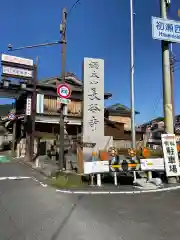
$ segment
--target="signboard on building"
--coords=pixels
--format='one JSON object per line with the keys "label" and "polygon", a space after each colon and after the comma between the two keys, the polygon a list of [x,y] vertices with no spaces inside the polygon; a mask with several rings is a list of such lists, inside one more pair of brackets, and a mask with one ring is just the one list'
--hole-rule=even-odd
{"label": "signboard on building", "polygon": [[1,55],[2,71],[2,76],[15,78],[19,78],[23,79],[28,80],[33,78],[33,60],[31,59],[22,58],[14,56],[3,54]]}
{"label": "signboard on building", "polygon": [[4,54],[2,54],[1,59],[1,61],[8,64],[9,63],[13,63],[21,65],[32,66],[33,66],[33,61],[32,59],[28,59],[15,56],[8,55]]}
{"label": "signboard on building", "polygon": [[9,66],[2,66],[2,73],[7,75],[11,75],[20,77],[31,78],[33,77],[33,71],[31,70],[20,68],[13,67]]}
{"label": "signboard on building", "polygon": [[[83,105],[83,142],[96,143],[95,147],[98,150],[102,148],[102,146],[104,135],[104,59],[84,58],[83,81],[84,88]],[[84,157],[84,161],[91,161],[91,153],[92,149],[84,147],[83,149]]]}
{"label": "signboard on building", "polygon": [[174,134],[163,134],[161,135],[162,141],[163,151],[164,155],[165,167],[167,177],[180,176],[180,169],[178,155],[176,143],[176,138]]}
{"label": "signboard on building", "polygon": [[152,35],[153,39],[162,40],[171,42],[180,43],[180,22],[172,20],[160,18],[154,17],[152,17]]}

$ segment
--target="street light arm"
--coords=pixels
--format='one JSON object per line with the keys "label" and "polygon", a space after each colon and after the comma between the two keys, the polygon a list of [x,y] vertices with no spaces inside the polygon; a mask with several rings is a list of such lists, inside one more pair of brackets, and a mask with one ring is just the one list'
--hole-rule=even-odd
{"label": "street light arm", "polygon": [[13,48],[11,44],[11,47],[8,48],[8,51],[14,51],[21,50],[29,48],[34,48],[39,47],[50,46],[58,44],[61,44],[63,42],[61,41],[54,41],[56,42],[45,43],[33,45],[25,46],[17,48]]}
{"label": "street light arm", "polygon": [[[15,51],[31,48],[35,48],[39,47],[50,46],[58,44],[66,43],[66,41],[62,40],[58,41],[57,41],[49,43],[40,44],[25,46],[17,48],[13,48],[13,47],[10,43],[8,46],[8,51]],[[72,6],[69,11],[65,13],[65,16],[66,18],[68,13],[68,17],[69,16],[71,12],[72,12],[75,7],[76,9],[77,4],[80,4],[81,2],[81,0],[76,0],[74,4]]]}

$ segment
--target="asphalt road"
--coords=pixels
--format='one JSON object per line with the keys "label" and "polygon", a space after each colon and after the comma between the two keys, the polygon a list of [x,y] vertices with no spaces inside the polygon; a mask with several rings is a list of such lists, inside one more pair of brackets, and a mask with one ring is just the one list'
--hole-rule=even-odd
{"label": "asphalt road", "polygon": [[[69,194],[56,193],[52,188],[48,187],[44,188],[37,182],[31,179],[23,180],[6,180],[0,181],[0,239],[5,240],[9,239],[16,240],[96,240],[170,240],[180,240],[180,191],[167,192],[130,195],[88,195],[80,196]],[[16,163],[0,164],[0,177],[5,176],[38,176],[35,172],[24,166]]]}

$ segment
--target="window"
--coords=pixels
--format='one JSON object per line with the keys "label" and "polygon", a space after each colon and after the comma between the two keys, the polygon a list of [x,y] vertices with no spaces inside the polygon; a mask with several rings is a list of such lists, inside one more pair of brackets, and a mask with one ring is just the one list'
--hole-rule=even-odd
{"label": "window", "polygon": [[162,132],[158,131],[159,132],[152,132],[152,139],[161,140],[161,136]]}

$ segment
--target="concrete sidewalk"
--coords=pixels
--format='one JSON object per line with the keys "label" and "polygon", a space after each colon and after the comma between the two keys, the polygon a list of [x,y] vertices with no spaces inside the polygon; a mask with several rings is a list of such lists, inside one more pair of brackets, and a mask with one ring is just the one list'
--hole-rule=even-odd
{"label": "concrete sidewalk", "polygon": [[16,158],[12,159],[26,165],[27,166],[31,167],[31,168],[36,170],[47,177],[50,177],[58,171],[58,166],[56,162],[57,161],[54,161],[50,159],[46,156],[40,156],[38,160],[38,164],[37,164],[34,162],[30,162],[28,161],[24,158]]}
{"label": "concrete sidewalk", "polygon": [[[88,185],[88,184],[82,187],[72,188],[74,189],[68,188],[67,189],[63,188],[60,190],[65,191],[70,191],[75,192],[73,191],[94,192],[123,192],[121,193],[128,192],[136,192],[153,190],[155,191],[159,189],[164,189],[165,191],[172,188],[172,189],[177,188],[177,190],[180,186],[180,184],[171,185],[167,184],[163,184],[163,186],[156,186],[152,184],[148,183],[147,182],[147,186],[134,186],[133,183],[133,179],[130,175],[126,180],[124,176],[123,176],[119,178],[118,184],[116,187],[113,182],[113,180],[110,184],[109,182],[106,183],[102,181],[102,185],[103,186],[99,187],[96,185],[96,181],[94,181],[94,186]],[[56,162],[51,160],[46,156],[44,156],[39,158],[39,163],[38,168],[33,162],[29,162],[23,158],[15,158],[14,160],[31,168],[42,174],[45,178],[48,178],[54,176],[58,170],[58,166]]]}

